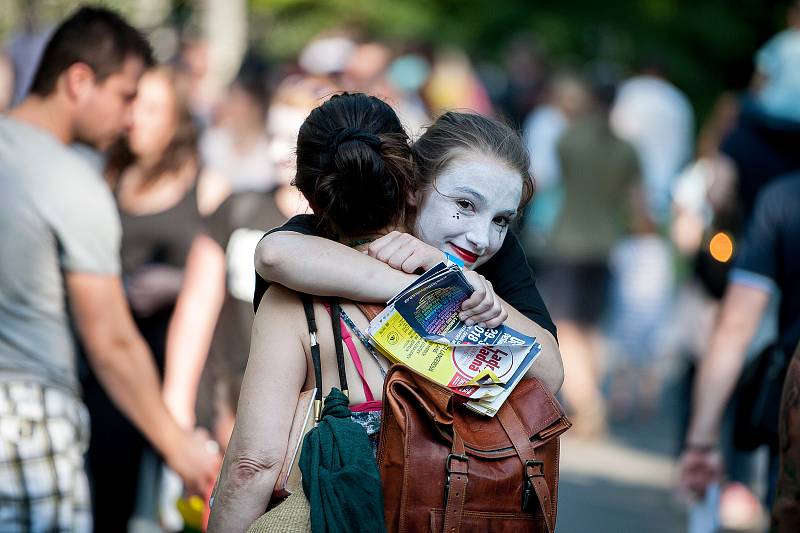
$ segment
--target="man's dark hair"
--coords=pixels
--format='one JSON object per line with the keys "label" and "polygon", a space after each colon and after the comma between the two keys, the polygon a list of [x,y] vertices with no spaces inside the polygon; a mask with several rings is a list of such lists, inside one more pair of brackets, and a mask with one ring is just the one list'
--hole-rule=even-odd
{"label": "man's dark hair", "polygon": [[126,59],[131,56],[140,58],[149,68],[154,62],[151,48],[145,37],[129,24],[118,14],[105,8],[91,7],[82,7],[67,19],[55,30],[44,51],[31,86],[30,93],[40,96],[47,96],[54,91],[58,77],[72,65],[79,62],[88,65],[94,72],[97,82],[101,82],[111,75],[120,71]]}

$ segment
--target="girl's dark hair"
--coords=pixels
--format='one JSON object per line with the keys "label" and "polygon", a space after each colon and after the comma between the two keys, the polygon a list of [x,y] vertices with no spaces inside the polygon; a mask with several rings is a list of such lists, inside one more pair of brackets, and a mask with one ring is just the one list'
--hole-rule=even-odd
{"label": "girl's dark hair", "polygon": [[[192,115],[186,89],[182,87],[181,78],[173,68],[165,66],[157,66],[151,68],[147,73],[156,74],[165,78],[174,94],[176,121],[175,133],[164,151],[161,158],[150,170],[145,178],[145,184],[152,184],[165,174],[179,170],[183,165],[192,160],[199,160],[199,129]],[[121,175],[126,168],[135,162],[136,158],[129,146],[127,139],[124,135],[109,148],[106,166],[106,175],[113,184]]]}
{"label": "girl's dark hair", "polygon": [[351,236],[366,235],[405,221],[406,204],[411,190],[410,148],[407,135],[394,111],[389,105],[375,97],[359,93],[344,93],[335,96],[312,111],[299,130],[297,145],[297,170],[294,184],[301,191],[320,220],[320,229],[330,236]]}
{"label": "girl's dark hair", "polygon": [[531,200],[535,188],[533,179],[530,173],[530,158],[520,135],[510,126],[500,121],[477,114],[450,111],[440,116],[412,146],[414,190],[423,191],[435,186],[435,179],[455,157],[461,154],[475,151],[497,159],[519,173],[522,180],[522,193],[518,211],[522,213],[522,208]]}

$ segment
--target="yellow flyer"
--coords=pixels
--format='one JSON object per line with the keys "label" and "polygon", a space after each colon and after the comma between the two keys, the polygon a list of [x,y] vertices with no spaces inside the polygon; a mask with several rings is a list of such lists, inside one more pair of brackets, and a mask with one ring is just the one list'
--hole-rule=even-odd
{"label": "yellow flyer", "polygon": [[450,388],[456,393],[475,400],[480,399],[495,406],[494,398],[500,398],[502,402],[539,353],[539,344],[534,341],[530,344],[506,344],[488,345],[466,344],[452,345],[435,342],[422,338],[408,322],[391,305],[369,325],[371,338],[375,346],[392,362],[404,364],[437,383]]}

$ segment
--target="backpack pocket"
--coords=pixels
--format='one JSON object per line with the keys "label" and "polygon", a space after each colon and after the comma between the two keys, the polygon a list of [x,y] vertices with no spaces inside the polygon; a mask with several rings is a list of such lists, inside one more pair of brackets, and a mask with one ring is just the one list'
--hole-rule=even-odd
{"label": "backpack pocket", "polygon": [[[543,515],[539,514],[523,513],[463,511],[462,516],[461,532],[502,533],[547,531]],[[444,525],[445,509],[431,509],[430,514],[430,533],[442,533]]]}

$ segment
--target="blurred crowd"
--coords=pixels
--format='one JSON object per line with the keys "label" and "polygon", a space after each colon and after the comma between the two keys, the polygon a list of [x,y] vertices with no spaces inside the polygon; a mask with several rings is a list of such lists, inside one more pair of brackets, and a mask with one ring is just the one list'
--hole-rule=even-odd
{"label": "blurred crowd", "polygon": [[[184,43],[173,58],[148,70],[140,80],[129,131],[101,152],[75,145],[104,175],[116,201],[122,221],[122,271],[126,296],[137,326],[151,350],[162,377],[166,403],[180,424],[205,426],[223,451],[230,436],[249,347],[254,284],[253,251],[263,232],[310,208],[292,185],[294,148],[299,126],[311,110],[335,92],[358,91],[378,96],[393,105],[413,138],[444,109],[465,109],[506,118],[523,132],[531,155],[537,188],[533,204],[516,225],[544,299],[557,325],[566,378],[562,393],[575,425],[573,432],[588,438],[602,436],[613,421],[643,421],[657,412],[666,382],[685,383],[686,428],[690,424],[690,385],[710,348],[730,270],[761,191],[774,180],[800,168],[800,18],[791,10],[788,25],[754,55],[752,83],[746,91],[721,93],[711,112],[698,123],[691,101],[671,80],[669,65],[660,57],[645,58],[633,69],[602,60],[572,67],[555,63],[532,36],[513,39],[499,65],[475,64],[462,49],[358,39],[345,31],[328,31],[309,42],[294,62],[277,64],[249,51],[224,91],[213,99],[204,91],[208,48],[200,37]],[[146,472],[159,470],[144,438],[115,407],[87,366],[81,379],[93,426],[88,462],[94,489],[95,526],[101,531],[119,531],[130,518],[158,507],[157,495],[164,482]],[[17,39],[0,56],[0,111],[23,99],[42,45],[32,36]],[[731,487],[721,502],[754,509],[745,521],[761,511],[746,453],[736,451],[730,427],[723,430],[722,449]],[[755,334],[747,340],[746,356],[752,359],[780,335],[776,289]],[[208,356],[201,375],[186,375],[185,364]],[[775,486],[777,448],[772,447],[771,487]],[[676,453],[682,449],[686,435],[674,435]],[[142,459],[119,462],[120,455]]]}

